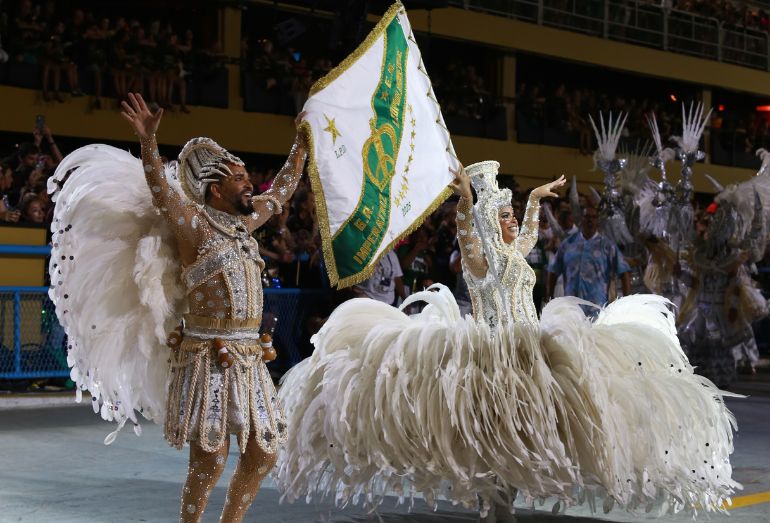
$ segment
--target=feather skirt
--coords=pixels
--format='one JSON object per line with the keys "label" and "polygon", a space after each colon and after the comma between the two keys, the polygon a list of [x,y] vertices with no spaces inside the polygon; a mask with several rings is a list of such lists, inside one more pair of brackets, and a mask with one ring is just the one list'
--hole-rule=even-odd
{"label": "feather skirt", "polygon": [[593,321],[586,318],[576,298],[555,299],[545,307],[540,325],[521,324],[494,332],[469,316],[462,317],[448,288],[437,286],[438,292],[417,293],[404,304],[423,299],[430,304],[419,314],[411,317],[392,307],[365,298],[342,303],[314,339],[315,353],[286,374],[280,393],[290,429],[287,445],[279,456],[276,479],[287,501],[333,496],[338,503],[378,504],[385,495],[424,496],[430,504],[439,496],[468,506],[514,498],[518,492],[530,503],[539,498],[556,497],[566,505],[603,499],[606,511],[615,503],[629,510],[640,508],[723,510],[723,502],[739,485],[731,479],[732,432],[735,422],[722,400],[722,393],[707,380],[694,374],[678,343],[672,314],[665,299],[651,295],[628,296],[606,307]]}

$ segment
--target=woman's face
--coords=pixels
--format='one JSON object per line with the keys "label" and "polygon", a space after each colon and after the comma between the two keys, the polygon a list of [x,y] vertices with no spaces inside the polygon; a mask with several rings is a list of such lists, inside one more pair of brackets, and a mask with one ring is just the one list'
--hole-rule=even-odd
{"label": "woman's face", "polygon": [[507,206],[499,209],[498,214],[499,224],[503,241],[507,244],[512,243],[518,235],[519,230],[518,223],[511,206]]}
{"label": "woman's face", "polygon": [[42,170],[36,168],[29,173],[27,184],[31,189],[35,190],[42,189],[44,179]]}
{"label": "woman's face", "polygon": [[27,216],[24,217],[31,222],[40,224],[44,222],[45,213],[41,202],[35,201],[30,204],[27,210]]}

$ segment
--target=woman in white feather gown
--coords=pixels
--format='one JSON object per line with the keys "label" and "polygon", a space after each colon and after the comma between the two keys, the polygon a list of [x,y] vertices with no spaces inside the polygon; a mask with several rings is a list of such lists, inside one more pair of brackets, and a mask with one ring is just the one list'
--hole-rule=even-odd
{"label": "woman in white feather gown", "polygon": [[669,302],[655,295],[637,295],[623,298],[604,308],[593,321],[586,318],[576,298],[555,299],[546,306],[539,321],[532,300],[533,272],[523,258],[537,239],[539,200],[563,180],[533,190],[520,233],[510,205],[510,192],[496,187],[497,162],[484,162],[467,168],[479,199],[474,209],[467,173],[456,173],[455,190],[461,195],[457,217],[464,269],[473,302],[474,316],[462,317],[449,290],[439,285],[410,297],[401,307],[423,300],[430,305],[414,317],[372,299],[354,299],[339,306],[313,340],[316,352],[286,374],[280,394],[290,427],[289,440],[279,459],[276,478],[286,500],[333,495],[338,503],[378,504],[386,494],[408,499],[420,494],[432,505],[439,496],[471,507],[480,502],[482,516],[497,505],[497,517],[504,521],[517,493],[529,504],[540,498],[556,497],[562,507],[587,501],[593,509],[599,496],[606,512],[616,503],[628,510],[724,510],[724,503],[739,485],[731,479],[732,432],[736,422],[723,403],[722,394],[711,382],[694,374],[678,342]]}

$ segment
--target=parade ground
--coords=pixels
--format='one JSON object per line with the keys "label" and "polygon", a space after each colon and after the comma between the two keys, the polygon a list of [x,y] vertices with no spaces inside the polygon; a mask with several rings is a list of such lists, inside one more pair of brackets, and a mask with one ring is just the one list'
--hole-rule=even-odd
{"label": "parade ground", "polygon": [[[144,422],[142,436],[137,438],[128,426],[111,446],[104,446],[103,439],[114,427],[94,414],[89,405],[72,406],[69,396],[41,397],[7,395],[0,401],[0,523],[68,523],[169,522],[177,519],[179,493],[186,474],[188,452],[174,450],[163,440],[160,426]],[[735,437],[734,478],[745,487],[736,497],[730,515],[712,514],[707,519],[712,522],[757,523],[770,521],[770,376],[763,373],[757,378],[742,381],[735,390],[748,396],[744,399],[729,399],[727,403],[738,419],[739,430]],[[404,523],[476,522],[478,514],[442,503],[435,512],[421,500],[416,500],[411,512],[390,498],[373,513],[355,507],[335,508],[332,502],[280,504],[280,496],[272,480],[268,478],[244,521],[266,523],[365,522]],[[523,508],[516,515],[520,523],[548,522],[581,523],[604,521],[627,522],[652,520],[652,514],[628,514],[617,510],[592,515],[586,507],[572,507],[563,515],[551,515],[553,501],[548,501],[534,512]],[[232,453],[227,468],[211,497],[204,521],[216,522],[224,500],[227,482],[236,462]],[[690,522],[690,515],[681,514],[675,517],[663,516],[658,521]]]}

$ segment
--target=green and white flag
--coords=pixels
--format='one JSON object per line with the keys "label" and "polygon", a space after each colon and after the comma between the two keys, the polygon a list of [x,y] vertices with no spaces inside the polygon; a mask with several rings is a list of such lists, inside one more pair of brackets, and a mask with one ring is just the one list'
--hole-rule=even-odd
{"label": "green and white flag", "polygon": [[403,5],[395,3],[387,12],[360,46],[338,66],[313,86],[304,108],[307,114],[300,128],[307,138],[309,146],[309,170],[319,218],[325,261],[332,286],[346,287],[365,279],[371,274],[380,258],[415,228],[450,195],[447,185],[453,180],[449,169],[459,165]]}

